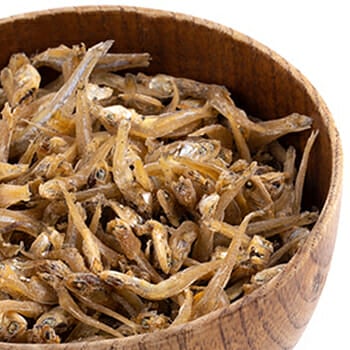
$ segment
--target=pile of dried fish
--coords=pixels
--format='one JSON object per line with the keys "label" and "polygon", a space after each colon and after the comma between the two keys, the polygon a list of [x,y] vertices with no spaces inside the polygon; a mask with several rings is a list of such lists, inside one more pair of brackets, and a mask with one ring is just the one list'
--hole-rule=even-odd
{"label": "pile of dried fish", "polygon": [[129,336],[182,324],[229,304],[262,285],[282,271],[286,263],[309,234],[310,225],[317,220],[318,212],[301,210],[303,186],[308,160],[317,132],[311,132],[297,168],[295,147],[283,147],[279,140],[281,136],[311,128],[312,118],[295,113],[276,120],[262,121],[248,116],[235,105],[225,87],[161,74],[154,76],[125,73],[125,69],[148,67],[150,60],[149,54],[121,54],[107,53],[113,43],[106,40],[88,49],[83,45],[51,48],[30,58],[23,53],[14,54],[1,72],[0,171],[0,340],[10,342],[56,343]]}

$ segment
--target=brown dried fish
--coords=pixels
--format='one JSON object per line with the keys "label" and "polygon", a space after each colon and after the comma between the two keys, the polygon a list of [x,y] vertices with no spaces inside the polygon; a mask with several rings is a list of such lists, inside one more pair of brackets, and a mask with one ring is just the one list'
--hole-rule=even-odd
{"label": "brown dried fish", "polygon": [[[116,72],[130,68],[147,67],[152,59],[148,53],[107,53],[114,41],[108,40],[87,49],[83,43],[70,47],[63,45],[48,49],[29,58],[23,53],[14,54],[1,72],[0,105],[2,109],[0,123],[0,341],[50,344],[122,337],[154,331],[185,323],[231,303],[266,283],[284,270],[285,265],[308,237],[312,224],[318,219],[318,211],[301,205],[308,164],[319,131],[310,131],[312,119],[296,112],[267,122],[248,115],[237,106],[226,87],[163,74],[148,76],[142,73]],[[293,146],[278,141],[283,135],[304,131],[305,147],[299,156]],[[42,65],[58,71],[53,81],[46,77]]]}

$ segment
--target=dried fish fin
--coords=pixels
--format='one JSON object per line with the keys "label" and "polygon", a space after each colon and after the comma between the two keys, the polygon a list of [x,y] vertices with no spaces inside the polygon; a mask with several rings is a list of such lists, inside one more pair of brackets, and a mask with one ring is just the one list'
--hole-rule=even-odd
{"label": "dried fish fin", "polygon": [[293,146],[289,146],[287,150],[285,160],[283,166],[283,170],[287,177],[287,179],[289,183],[293,182],[295,175],[295,167],[296,151],[294,147]]}
{"label": "dried fish fin", "polygon": [[[84,43],[80,43],[80,44],[72,46],[71,55],[68,55],[66,59],[62,61],[62,74],[64,81],[67,81],[76,69],[86,54],[86,47]],[[67,100],[68,104],[70,103]]]}
{"label": "dried fish fin", "polygon": [[136,180],[141,186],[146,191],[150,193],[153,191],[154,187],[153,183],[146,170],[142,161],[138,156],[134,161],[134,175]]}
{"label": "dried fish fin", "polygon": [[271,142],[269,146],[269,150],[271,154],[278,162],[282,164],[285,162],[286,158],[286,150],[281,144],[278,140]]}
{"label": "dried fish fin", "polygon": [[12,106],[14,92],[15,86],[14,77],[12,72],[10,68],[6,67],[1,70],[1,72],[0,79],[3,90],[7,99],[11,105]]}

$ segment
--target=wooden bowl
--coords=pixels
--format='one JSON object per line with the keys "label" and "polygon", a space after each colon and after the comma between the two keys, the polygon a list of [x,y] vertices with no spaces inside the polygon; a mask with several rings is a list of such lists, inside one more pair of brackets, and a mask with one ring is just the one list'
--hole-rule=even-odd
{"label": "wooden bowl", "polygon": [[[305,205],[314,205],[323,210],[306,242],[288,264],[286,270],[266,285],[231,305],[184,325],[153,333],[121,339],[84,343],[49,345],[0,344],[0,349],[112,349],[116,350],[147,349],[290,349],[295,345],[306,326],[314,310],[325,282],[331,259],[336,235],[341,193],[342,165],[342,155],[339,137],[332,118],[325,104],[317,92],[302,74],[271,50],[250,38],[226,27],[200,19],[174,13],[136,8],[103,6],[99,7],[67,8],[22,15],[0,21],[0,66],[4,66],[12,53],[20,51],[31,53],[64,43],[69,45],[84,42],[89,46],[99,41],[111,38],[115,40],[114,51],[123,52],[149,51],[153,57],[148,73],[162,72],[225,85],[229,88],[236,103],[250,113],[263,119],[270,119],[296,112],[311,116],[314,120],[313,127],[319,129],[320,133],[313,151],[306,182]],[[306,134],[302,133],[287,139],[300,150],[305,144]]]}

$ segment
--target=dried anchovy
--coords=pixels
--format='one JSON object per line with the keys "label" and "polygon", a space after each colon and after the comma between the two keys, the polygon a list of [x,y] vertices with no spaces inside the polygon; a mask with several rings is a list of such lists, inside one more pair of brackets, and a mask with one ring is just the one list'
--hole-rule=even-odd
{"label": "dried anchovy", "polygon": [[[117,54],[108,52],[114,41],[108,40],[87,49],[84,44],[50,48],[29,58],[25,53],[15,53],[1,73],[0,167],[0,341],[51,344],[130,336],[183,324],[219,308],[226,306],[266,283],[284,270],[285,265],[307,238],[319,213],[302,208],[302,195],[308,162],[318,131],[311,131],[298,167],[294,146],[284,147],[278,140],[284,135],[311,129],[312,118],[295,113],[268,122],[250,117],[236,105],[225,87],[162,74],[154,75],[119,73],[127,69],[148,67],[151,58],[148,53]],[[59,76],[45,85],[38,69],[43,66],[56,70]]]}

